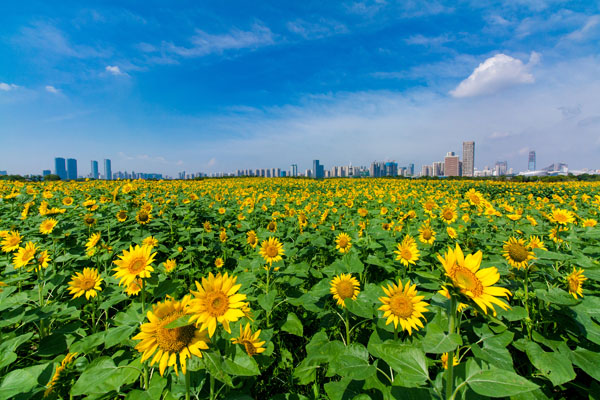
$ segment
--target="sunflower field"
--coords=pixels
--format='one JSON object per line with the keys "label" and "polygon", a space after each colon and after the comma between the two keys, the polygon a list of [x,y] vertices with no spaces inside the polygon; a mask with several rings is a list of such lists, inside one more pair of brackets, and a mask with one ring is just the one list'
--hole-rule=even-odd
{"label": "sunflower field", "polygon": [[238,178],[195,181],[104,181],[31,183],[0,181],[0,399],[297,399],[478,399],[485,398],[544,399],[596,398],[600,392],[600,226],[600,184],[576,182],[536,183],[378,179],[328,180]]}

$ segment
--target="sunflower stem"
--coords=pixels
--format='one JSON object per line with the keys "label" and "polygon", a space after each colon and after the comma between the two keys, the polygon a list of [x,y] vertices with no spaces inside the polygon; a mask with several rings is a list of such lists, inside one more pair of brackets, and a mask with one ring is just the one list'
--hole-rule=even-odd
{"label": "sunflower stem", "polygon": [[528,302],[528,291],[529,269],[529,265],[527,265],[525,269],[524,290],[525,293],[524,304],[527,315],[526,326],[528,333],[528,337],[531,341],[532,336],[531,327],[531,323],[530,312]]}
{"label": "sunflower stem", "polygon": [[[448,353],[448,360],[447,364],[448,366],[446,376],[446,399],[450,399],[453,394],[453,388],[454,380],[453,373],[454,367],[453,363],[455,351],[453,350]],[[449,322],[448,333],[450,334],[455,333],[455,325],[457,304],[455,296],[451,295],[450,301],[449,318]]]}
{"label": "sunflower stem", "polygon": [[210,374],[210,400],[214,400],[215,398],[214,387],[215,389],[215,382],[214,378],[212,374]]}
{"label": "sunflower stem", "polygon": [[184,374],[185,378],[186,393],[185,398],[186,400],[190,400],[190,382],[191,378],[190,376],[190,372],[187,368],[188,359],[186,359],[186,373]]}
{"label": "sunflower stem", "polygon": [[345,306],[344,311],[345,311],[344,315],[345,319],[346,339],[346,346],[349,346],[350,344],[350,336],[349,317],[348,310]]}

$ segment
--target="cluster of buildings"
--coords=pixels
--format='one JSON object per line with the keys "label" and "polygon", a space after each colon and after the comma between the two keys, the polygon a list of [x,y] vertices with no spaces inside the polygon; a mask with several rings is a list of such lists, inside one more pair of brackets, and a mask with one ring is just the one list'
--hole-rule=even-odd
{"label": "cluster of buildings", "polygon": [[[91,173],[87,176],[78,175],[77,160],[72,158],[67,159],[60,157],[56,157],[54,160],[54,173],[62,179],[60,180],[74,180],[88,177],[95,179],[106,179],[108,180],[113,179],[111,169],[111,159],[104,159],[104,174],[100,176],[99,169],[99,165],[98,161],[92,160],[91,163]],[[52,174],[52,170],[43,170],[42,176],[46,176]]]}
{"label": "cluster of buildings", "polygon": [[423,165],[421,171],[421,176],[444,177],[454,177],[459,176],[472,177],[476,176],[475,173],[474,163],[475,157],[475,145],[474,141],[463,142],[463,153],[462,151],[463,160],[461,161],[458,155],[453,152],[448,152],[442,161],[433,162],[431,165]]}

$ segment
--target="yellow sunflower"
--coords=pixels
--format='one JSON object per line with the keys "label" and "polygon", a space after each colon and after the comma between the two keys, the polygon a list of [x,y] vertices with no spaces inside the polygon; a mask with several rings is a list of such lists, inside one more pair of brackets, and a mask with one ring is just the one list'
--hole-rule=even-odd
{"label": "yellow sunflower", "polygon": [[13,258],[13,263],[15,268],[21,268],[27,266],[33,259],[37,250],[37,246],[33,242],[29,241],[24,247],[19,248],[17,252]]}
{"label": "yellow sunflower", "polygon": [[175,269],[177,265],[176,260],[172,259],[167,259],[163,264],[165,269],[167,273],[169,273]]}
{"label": "yellow sunflower", "polygon": [[368,214],[368,210],[364,208],[359,208],[357,211],[360,216],[362,217],[366,217]]}
{"label": "yellow sunflower", "polygon": [[519,269],[523,268],[527,268],[529,264],[529,260],[535,259],[534,253],[528,249],[528,247],[523,239],[518,239],[514,237],[510,237],[508,241],[504,242],[503,250],[504,250],[503,256],[504,256],[509,264],[514,267]]}
{"label": "yellow sunflower", "polygon": [[452,239],[456,239],[458,235],[455,229],[451,227],[447,227],[446,229],[448,236]]}
{"label": "yellow sunflower", "polygon": [[222,268],[224,264],[224,260],[220,257],[218,257],[217,259],[216,257],[214,264],[216,268]]}
{"label": "yellow sunflower", "polygon": [[250,230],[252,231],[247,232],[247,236],[246,241],[249,246],[253,248],[255,248],[258,243],[258,239],[254,230]]}
{"label": "yellow sunflower", "polygon": [[212,231],[212,227],[209,221],[205,221],[203,224],[203,229],[206,231],[204,232],[210,233]]}
{"label": "yellow sunflower", "polygon": [[148,236],[150,237],[146,237],[142,242],[142,245],[145,245],[151,248],[158,246],[159,241],[155,238],[152,236]]}
{"label": "yellow sunflower", "polygon": [[212,337],[216,329],[217,322],[221,323],[226,331],[231,333],[229,323],[236,321],[244,316],[244,311],[246,296],[245,294],[235,293],[240,289],[241,285],[236,283],[237,277],[231,276],[230,278],[226,272],[223,276],[220,272],[215,276],[210,272],[208,278],[202,278],[202,283],[195,281],[197,291],[190,291],[195,298],[190,301],[189,314],[191,313],[190,322],[195,322],[196,326],[200,325],[200,330],[208,329],[209,336]]}
{"label": "yellow sunflower", "polygon": [[127,285],[133,281],[136,277],[143,278],[150,278],[150,273],[154,271],[153,267],[151,265],[154,260],[156,253],[152,253],[152,249],[147,246],[141,246],[136,245],[135,248],[131,246],[129,251],[123,249],[123,254],[118,256],[120,260],[112,261],[118,266],[112,270],[115,271],[114,278],[120,278],[119,285]]}
{"label": "yellow sunflower", "polygon": [[140,225],[144,225],[151,221],[152,217],[152,216],[149,211],[147,211],[144,209],[140,209],[136,216],[136,220]]}
{"label": "yellow sunflower", "polygon": [[382,288],[386,296],[378,298],[383,304],[378,310],[384,311],[383,318],[387,318],[386,325],[393,323],[396,330],[399,322],[402,329],[408,331],[412,336],[412,329],[417,330],[424,327],[420,319],[425,319],[422,313],[428,311],[426,307],[430,305],[423,301],[424,296],[419,296],[415,285],[411,285],[409,279],[404,286],[400,280],[397,285],[393,283],[392,284]]}
{"label": "yellow sunflower", "polygon": [[492,286],[501,278],[496,267],[492,267],[480,269],[483,252],[479,251],[474,254],[469,254],[465,257],[459,245],[457,243],[455,251],[450,248],[443,258],[438,254],[438,258],[445,270],[446,274],[452,281],[453,286],[457,288],[466,296],[470,298],[487,314],[487,308],[490,308],[496,316],[496,312],[493,305],[495,304],[506,310],[510,306],[496,297],[504,296],[508,298],[511,293],[508,289]]}
{"label": "yellow sunflower", "polygon": [[336,244],[336,249],[338,249],[342,254],[345,253],[349,252],[352,246],[350,236],[345,233],[340,233],[336,238],[335,240]]}
{"label": "yellow sunflower", "polygon": [[240,335],[236,338],[232,338],[231,341],[235,344],[239,344],[243,345],[248,355],[252,357],[252,356],[262,353],[267,349],[264,347],[265,341],[260,341],[259,336],[262,330],[258,330],[254,333],[251,331],[249,322],[247,323],[244,329],[240,323]]}
{"label": "yellow sunflower", "polygon": [[193,355],[202,358],[201,350],[208,350],[206,330],[198,329],[192,324],[175,328],[166,328],[166,326],[185,315],[190,303],[190,296],[186,295],[180,302],[169,298],[154,305],[152,311],[148,311],[147,315],[149,322],[144,323],[140,328],[140,332],[131,339],[140,341],[134,348],[142,353],[142,363],[151,357],[150,367],[159,362],[159,371],[162,377],[166,368],[171,365],[178,376],[178,364],[186,375],[187,359]]}
{"label": "yellow sunflower", "polygon": [[431,227],[429,223],[424,223],[419,229],[419,239],[422,243],[429,244],[433,244],[436,238],[436,236],[435,238],[436,233]]}
{"label": "yellow sunflower", "polygon": [[356,299],[360,291],[360,285],[357,279],[350,274],[341,274],[334,277],[330,283],[330,292],[333,296],[333,298],[337,301],[337,305],[345,309],[345,299],[357,300]]}
{"label": "yellow sunflower", "polygon": [[584,281],[588,279],[583,275],[584,270],[582,269],[577,270],[574,266],[573,271],[567,276],[568,288],[569,292],[576,300],[578,295],[583,298],[582,286]]}
{"label": "yellow sunflower", "polygon": [[225,243],[226,242],[228,237],[227,234],[226,230],[222,229],[219,234],[219,240],[223,243]]}
{"label": "yellow sunflower", "polygon": [[270,221],[267,226],[267,230],[269,230],[271,232],[276,232],[277,230],[277,222],[273,220],[274,221]]}
{"label": "yellow sunflower", "polygon": [[19,245],[22,239],[18,231],[12,231],[5,234],[2,243],[1,242],[3,252],[8,253],[13,251],[19,249]]}
{"label": "yellow sunflower", "polygon": [[51,233],[58,222],[55,218],[48,218],[41,222],[39,229],[40,233],[45,234],[49,234]]}
{"label": "yellow sunflower", "polygon": [[97,220],[98,219],[94,218],[92,214],[86,214],[84,217],[84,223],[89,227],[90,227],[96,224]]}
{"label": "yellow sunflower", "polygon": [[77,272],[71,277],[71,281],[69,283],[69,294],[73,295],[73,299],[77,298],[85,294],[86,300],[89,300],[90,297],[97,297],[97,292],[102,290],[100,285],[103,280],[99,275],[98,270],[93,268],[84,268],[82,273]]}
{"label": "yellow sunflower", "polygon": [[573,223],[575,220],[575,216],[572,212],[568,210],[558,209],[554,209],[551,214],[550,219],[551,221],[561,225],[566,225],[569,223]]}
{"label": "yellow sunflower", "polygon": [[477,191],[473,188],[471,188],[465,195],[465,199],[466,199],[473,205],[477,206],[481,206],[484,199],[481,193]]}
{"label": "yellow sunflower", "polygon": [[135,279],[135,280],[128,284],[125,290],[125,293],[129,296],[134,296],[138,295],[141,291],[142,289],[143,283],[142,279],[138,278]]}
{"label": "yellow sunflower", "polygon": [[36,270],[43,268],[47,268],[49,264],[49,261],[51,261],[51,257],[50,259],[47,249],[39,253],[36,257],[37,261],[37,265]]}
{"label": "yellow sunflower", "polygon": [[397,243],[397,248],[394,252],[396,255],[396,260],[400,261],[403,265],[407,266],[410,264],[414,264],[419,258],[420,254],[415,241],[411,236],[407,234],[401,243]]}
{"label": "yellow sunflower", "polygon": [[100,231],[96,233],[92,234],[86,243],[86,251],[87,255],[91,257],[95,254],[95,248],[99,241],[101,237]]}
{"label": "yellow sunflower", "polygon": [[[446,369],[448,368],[448,353],[443,353],[441,357],[441,360],[443,368]],[[455,354],[453,358],[453,366],[455,366],[459,365],[459,358],[457,354]]]}
{"label": "yellow sunflower", "polygon": [[51,379],[46,386],[43,398],[48,397],[55,393],[59,395],[68,393],[72,385],[71,379],[65,381],[64,378],[66,372],[74,361],[78,353],[68,353],[62,361],[60,365],[58,365]]}
{"label": "yellow sunflower", "polygon": [[116,217],[119,222],[124,222],[128,217],[127,211],[125,210],[119,210],[121,211],[117,212]]}
{"label": "yellow sunflower", "polygon": [[544,243],[538,236],[532,235],[529,240],[528,247],[532,250],[536,248],[542,250],[547,250]]}
{"label": "yellow sunflower", "polygon": [[64,197],[62,201],[63,205],[68,206],[72,205],[74,201],[72,197]]}
{"label": "yellow sunflower", "polygon": [[590,219],[592,218],[583,220],[582,225],[584,227],[594,227],[597,225],[597,221],[594,219]]}
{"label": "yellow sunflower", "polygon": [[453,223],[457,218],[457,213],[454,207],[450,206],[445,206],[442,210],[440,215],[443,221],[449,224]]}
{"label": "yellow sunflower", "polygon": [[277,238],[269,237],[268,240],[264,240],[261,244],[261,248],[259,250],[260,255],[264,258],[267,263],[271,264],[278,261],[282,260],[282,255],[284,255],[284,250],[282,245]]}

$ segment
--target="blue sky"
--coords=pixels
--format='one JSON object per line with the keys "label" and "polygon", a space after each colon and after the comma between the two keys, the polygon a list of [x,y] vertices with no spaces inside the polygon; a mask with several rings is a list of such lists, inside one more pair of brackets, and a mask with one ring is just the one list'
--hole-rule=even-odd
{"label": "blue sky", "polygon": [[328,168],[334,165],[369,165],[372,160],[395,160],[401,165],[415,163],[416,167],[442,159],[447,151],[461,152],[462,140],[475,140],[477,169],[504,159],[518,171],[526,168],[528,150],[537,151],[538,167],[562,160],[573,169],[600,168],[600,3],[541,0],[434,2],[377,0],[327,2],[165,1],[51,1],[24,1],[0,4],[0,170],[24,174],[52,168],[54,156],[78,158],[80,175],[89,173],[90,160],[113,159],[113,169],[164,173],[233,171],[238,168],[288,168],[293,162],[306,169],[316,157]]}

